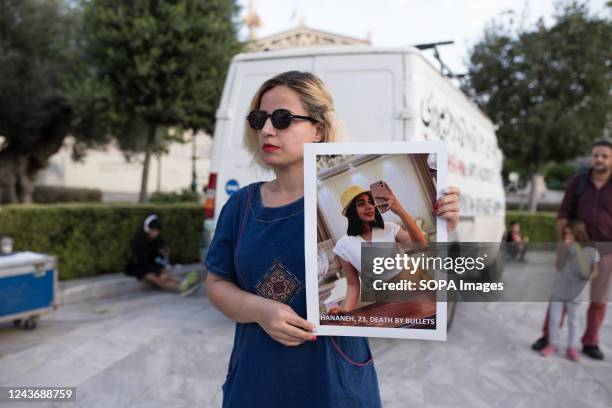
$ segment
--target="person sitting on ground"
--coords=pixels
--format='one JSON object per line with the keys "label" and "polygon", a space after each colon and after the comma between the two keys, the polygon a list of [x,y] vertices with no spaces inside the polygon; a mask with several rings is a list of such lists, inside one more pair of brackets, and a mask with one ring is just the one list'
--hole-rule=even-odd
{"label": "person sitting on ground", "polygon": [[507,245],[507,249],[511,260],[516,258],[524,262],[524,258],[527,247],[526,244],[530,239],[527,237],[523,237],[521,233],[520,227],[520,223],[515,220],[510,222],[510,229],[507,234],[506,239]]}
{"label": "person sitting on ground", "polygon": [[160,234],[161,230],[161,223],[157,215],[151,214],[145,220],[142,228],[138,229],[131,242],[131,246],[132,256],[126,267],[126,274],[130,276],[134,276],[139,280],[143,280],[150,283],[159,288],[174,291],[179,291],[184,295],[192,293],[199,287],[200,281],[198,273],[194,271],[188,274],[186,278],[182,281],[168,271],[168,251]]}

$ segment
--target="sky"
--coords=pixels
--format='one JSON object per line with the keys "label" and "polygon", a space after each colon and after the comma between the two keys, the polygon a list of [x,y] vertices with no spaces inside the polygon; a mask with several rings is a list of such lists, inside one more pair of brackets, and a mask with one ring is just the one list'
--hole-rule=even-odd
{"label": "sky", "polygon": [[[481,36],[488,22],[509,10],[514,10],[518,20],[523,20],[530,26],[541,17],[548,23],[552,22],[557,0],[343,0],[254,0],[255,9],[262,22],[262,27],[256,32],[259,38],[296,27],[302,18],[308,27],[354,37],[365,39],[370,32],[372,44],[376,46],[399,46],[453,40],[455,44],[439,48],[442,58],[455,74],[466,73],[465,61],[470,48]],[[590,8],[593,13],[604,13],[606,0],[589,0]],[[242,19],[248,10],[249,0],[237,0],[242,7],[240,15]],[[242,39],[248,38],[248,31],[244,26],[240,33]]]}

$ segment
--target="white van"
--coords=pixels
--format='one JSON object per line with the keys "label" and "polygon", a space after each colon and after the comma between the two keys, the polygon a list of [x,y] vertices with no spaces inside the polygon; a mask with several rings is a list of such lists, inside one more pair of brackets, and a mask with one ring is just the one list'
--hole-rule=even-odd
{"label": "white van", "polygon": [[[432,65],[418,49],[412,47],[386,48],[366,46],[308,48],[240,54],[234,57],[229,70],[217,115],[208,189],[205,205],[206,216],[204,246],[208,245],[220,210],[232,192],[256,180],[271,179],[273,175],[251,164],[251,157],[242,144],[243,134],[251,98],[264,81],[281,72],[292,70],[309,71],[320,77],[330,89],[338,115],[345,128],[348,141],[402,141],[443,140],[448,142],[448,184],[461,187],[461,217],[459,226],[448,238],[453,241],[474,242],[501,242],[505,229],[505,196],[501,176],[502,156],[491,121],[459,90]],[[502,267],[501,256],[492,265],[491,276],[499,276]]]}

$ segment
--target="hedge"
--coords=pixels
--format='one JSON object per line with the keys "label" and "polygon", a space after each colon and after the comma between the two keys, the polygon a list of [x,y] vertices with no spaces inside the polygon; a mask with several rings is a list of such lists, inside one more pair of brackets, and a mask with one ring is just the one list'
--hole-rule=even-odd
{"label": "hedge", "polygon": [[[195,204],[123,205],[97,204],[63,204],[59,205],[5,206],[0,208],[0,235],[13,236],[15,251],[26,250],[53,254],[57,256],[59,261],[60,279],[69,279],[123,271],[130,254],[129,244],[133,235],[148,214],[155,213],[161,218],[163,228],[162,235],[171,250],[171,262],[178,263],[199,262],[199,255],[203,215],[201,207]],[[531,242],[556,242],[556,213],[539,213],[533,214],[526,212],[508,211],[506,215],[506,226],[513,220],[520,221],[523,234],[529,236]]]}
{"label": "hedge", "polygon": [[511,221],[515,220],[520,223],[522,235],[529,237],[530,242],[557,242],[556,221],[557,214],[553,212],[540,212],[533,214],[528,212],[516,211],[506,211],[506,228],[509,229],[509,225]]}
{"label": "hedge", "polygon": [[33,193],[33,199],[34,203],[47,204],[55,203],[94,202],[101,203],[103,194],[101,190],[97,189],[77,188],[50,186],[36,186]]}
{"label": "hedge", "polygon": [[57,205],[5,206],[0,208],[0,235],[8,235],[14,239],[14,249],[18,251],[25,250],[53,254],[58,257],[61,280],[123,271],[130,254],[130,242],[134,234],[148,214],[156,213],[162,221],[162,235],[171,252],[171,262],[176,263],[195,262],[199,260],[199,253],[203,215],[202,208],[195,204],[149,205],[72,204]]}

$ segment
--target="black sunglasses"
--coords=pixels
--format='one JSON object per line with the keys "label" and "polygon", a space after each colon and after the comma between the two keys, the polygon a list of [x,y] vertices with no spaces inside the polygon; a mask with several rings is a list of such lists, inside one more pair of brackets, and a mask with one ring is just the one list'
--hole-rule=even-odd
{"label": "black sunglasses", "polygon": [[313,123],[319,122],[317,120],[309,116],[295,115],[286,109],[278,109],[270,114],[262,110],[251,111],[247,117],[250,126],[255,130],[261,130],[264,126],[266,121],[270,116],[272,124],[276,129],[281,130],[288,128],[293,120],[296,119],[308,120]]}

